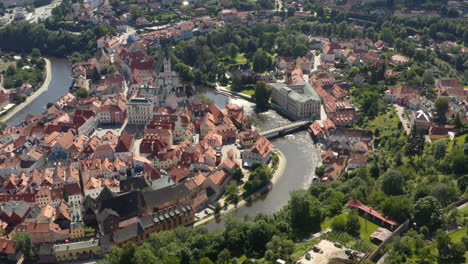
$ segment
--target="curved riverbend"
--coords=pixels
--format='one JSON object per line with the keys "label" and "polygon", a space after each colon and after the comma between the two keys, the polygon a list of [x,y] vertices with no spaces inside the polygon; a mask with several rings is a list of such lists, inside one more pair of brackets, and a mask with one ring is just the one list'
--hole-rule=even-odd
{"label": "curved riverbend", "polygon": [[[29,97],[30,102],[20,109],[16,106],[19,110],[12,110],[16,112],[7,116],[8,120],[4,119],[8,126],[17,125],[23,122],[28,115],[33,114],[38,114],[43,113],[46,109],[47,102],[54,102],[69,91],[69,87],[72,85],[71,71],[71,67],[66,59],[50,58],[50,67],[48,70],[48,75],[50,71],[50,80],[47,87],[40,87],[41,92],[33,97]],[[43,85],[47,85],[47,77]]]}
{"label": "curved riverbend", "polygon": [[[280,150],[275,148],[274,150],[278,156],[279,160],[278,167],[274,174],[273,175],[271,181],[271,185],[273,189],[275,187],[274,186],[278,180],[284,173],[284,169],[286,168],[287,160],[286,158]],[[233,204],[229,204],[229,205],[226,210],[221,211],[222,215],[225,215],[234,212],[235,210],[239,210],[239,209],[252,203],[253,202],[248,202],[245,200],[241,200],[235,207]],[[202,225],[208,222],[213,220],[215,217],[214,215],[210,215],[210,216],[200,220],[195,223],[194,226]],[[256,200],[258,199],[254,199],[254,203]]]}
{"label": "curved riverbend", "polygon": [[[286,157],[287,161],[283,174],[278,179],[269,192],[242,207],[239,207],[231,213],[238,217],[243,217],[247,215],[254,216],[258,214],[271,214],[276,212],[286,205],[289,200],[291,191],[309,187],[315,174],[315,168],[320,162],[320,152],[317,146],[312,141],[310,136],[305,130],[294,134],[272,140],[273,145]],[[272,110],[257,114],[254,113],[254,104],[241,99],[229,98],[223,95],[216,94],[208,90],[203,92],[205,96],[213,99],[218,107],[223,107],[226,102],[235,103],[244,107],[245,112],[253,115],[256,121],[255,126],[260,130],[266,130],[277,126],[286,124],[291,121],[284,118]],[[205,225],[211,231],[223,228],[223,223],[222,218]]]}

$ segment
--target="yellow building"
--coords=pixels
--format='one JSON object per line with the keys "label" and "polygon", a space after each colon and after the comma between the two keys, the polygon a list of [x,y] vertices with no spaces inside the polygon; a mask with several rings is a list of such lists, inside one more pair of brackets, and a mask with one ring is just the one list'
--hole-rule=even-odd
{"label": "yellow building", "polygon": [[91,240],[73,243],[69,243],[61,244],[54,245],[54,250],[56,258],[58,262],[62,262],[80,260],[92,258],[101,255],[102,253],[101,247],[98,239],[93,239]]}
{"label": "yellow building", "polygon": [[82,220],[82,217],[80,208],[76,206],[72,206],[70,212],[71,219],[70,228],[70,234],[72,239],[84,237],[85,235],[84,224]]}
{"label": "yellow building", "polygon": [[85,235],[84,224],[81,222],[75,222],[70,224],[70,231],[71,237],[72,239],[77,238],[85,237],[83,236]]}

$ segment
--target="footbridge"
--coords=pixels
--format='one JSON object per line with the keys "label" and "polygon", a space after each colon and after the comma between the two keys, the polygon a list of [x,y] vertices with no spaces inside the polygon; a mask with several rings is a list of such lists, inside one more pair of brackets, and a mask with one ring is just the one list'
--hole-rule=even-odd
{"label": "footbridge", "polygon": [[310,121],[295,121],[297,122],[290,123],[286,125],[281,126],[267,130],[260,132],[260,135],[270,139],[275,137],[282,136],[298,131],[305,129],[313,122]]}

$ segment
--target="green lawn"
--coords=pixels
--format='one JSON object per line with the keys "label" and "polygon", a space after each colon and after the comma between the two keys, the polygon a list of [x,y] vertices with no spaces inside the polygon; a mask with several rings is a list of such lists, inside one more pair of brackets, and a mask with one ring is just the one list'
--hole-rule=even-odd
{"label": "green lawn", "polygon": [[16,61],[13,61],[5,62],[2,60],[0,60],[0,72],[1,72],[5,71],[8,67],[9,66],[11,65],[16,66]]}
{"label": "green lawn", "polygon": [[219,60],[226,66],[232,66],[241,65],[247,63],[247,59],[245,58],[244,53],[240,53],[236,56],[237,57],[233,59],[230,57],[224,57]]}
{"label": "green lawn", "polygon": [[467,227],[465,227],[461,229],[451,233],[449,236],[450,237],[452,241],[456,242],[460,242],[464,236],[465,237],[467,234]]}
{"label": "green lawn", "polygon": [[361,239],[371,243],[370,236],[375,231],[380,227],[378,226],[372,222],[369,221],[362,217],[359,217],[360,223],[361,224],[360,233]]}
{"label": "green lawn", "polygon": [[245,255],[243,255],[237,258],[235,258],[239,264],[240,263],[241,263],[245,261],[246,259],[247,261],[247,256]]}
{"label": "green lawn", "polygon": [[307,252],[315,245],[321,240],[319,239],[313,239],[303,243],[297,244],[294,246],[294,250],[292,256],[291,254],[291,259],[295,262],[302,256]]}
{"label": "green lawn", "polygon": [[[240,92],[240,93],[251,96],[255,93],[255,90],[251,89],[246,89],[241,91]],[[231,90],[232,90],[232,87],[231,86],[227,86],[226,89]]]}
{"label": "green lawn", "polygon": [[[465,227],[461,229],[451,233],[448,235],[450,239],[454,242],[461,242],[462,238],[466,236],[467,234],[467,227]],[[437,245],[436,241],[435,241],[430,244],[432,248],[431,252],[435,255],[437,256],[438,255],[436,247],[437,247]],[[468,252],[466,252],[465,255],[465,263],[468,263]],[[464,209],[467,208],[466,206]]]}
{"label": "green lawn", "polygon": [[[367,220],[359,215],[360,225],[361,223],[360,232],[360,238],[365,241],[369,243],[372,243],[370,239],[370,235],[375,231],[377,230],[379,226],[378,226],[372,222]],[[321,229],[323,230],[327,228],[331,228],[331,223],[332,225],[333,218],[327,218],[321,225]]]}
{"label": "green lawn", "polygon": [[453,142],[452,142],[448,139],[445,140],[448,146],[447,152],[450,152],[452,150],[453,144],[454,143],[456,142],[456,145],[459,146],[463,146],[465,143],[465,141],[468,136],[468,134],[466,134],[456,137],[455,138]]}
{"label": "green lawn", "polygon": [[466,216],[468,216],[468,206],[465,206],[465,207],[459,210],[460,214]]}
{"label": "green lawn", "polygon": [[397,115],[394,109],[392,107],[391,109],[388,113],[382,114],[378,116],[373,120],[369,120],[365,126],[364,125],[364,129],[370,130],[373,131],[377,128],[379,128],[380,132],[380,136],[383,136],[390,135],[395,131],[398,129],[398,124],[399,120]]}
{"label": "green lawn", "polygon": [[464,144],[466,140],[466,139],[468,136],[468,134],[464,134],[464,135],[459,136],[455,138],[456,142],[457,145],[459,146]]}
{"label": "green lawn", "polygon": [[247,95],[251,96],[252,95],[256,92],[253,90],[242,90],[241,93]]}

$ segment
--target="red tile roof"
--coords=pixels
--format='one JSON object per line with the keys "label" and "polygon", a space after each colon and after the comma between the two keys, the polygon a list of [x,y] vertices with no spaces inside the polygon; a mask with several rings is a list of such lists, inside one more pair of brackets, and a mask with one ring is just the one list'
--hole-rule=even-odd
{"label": "red tile roof", "polygon": [[397,222],[390,219],[379,212],[363,204],[358,200],[351,200],[347,202],[348,207],[350,207],[357,208],[368,214],[369,214],[375,217],[392,226],[398,226],[398,224]]}

